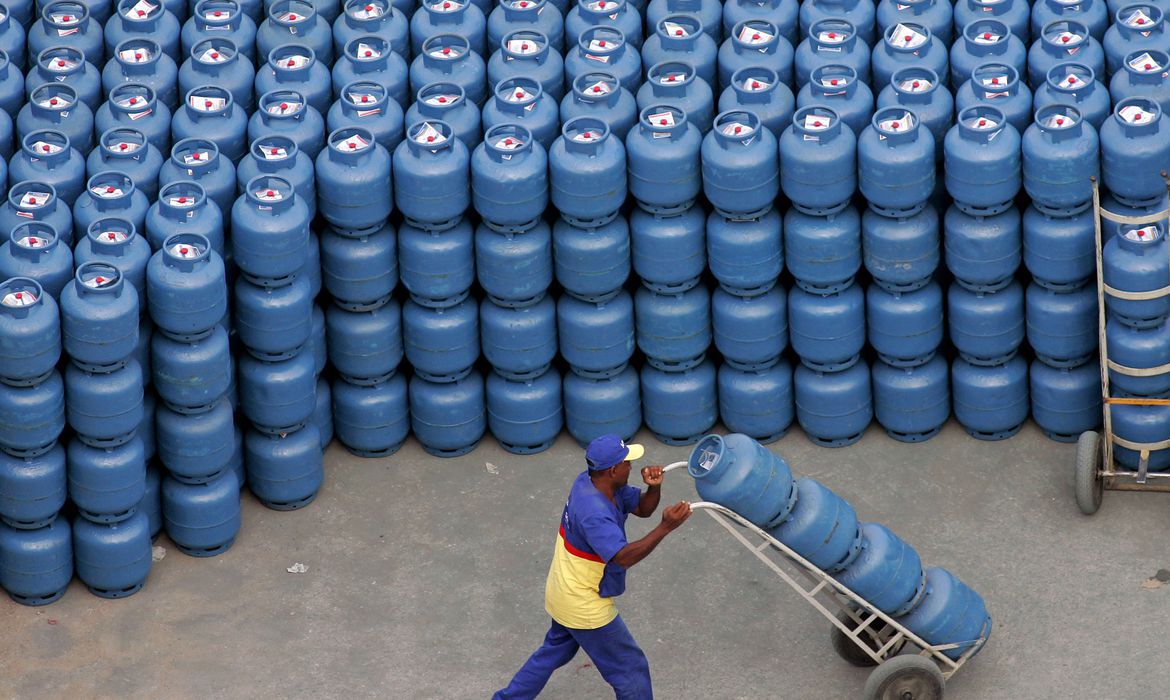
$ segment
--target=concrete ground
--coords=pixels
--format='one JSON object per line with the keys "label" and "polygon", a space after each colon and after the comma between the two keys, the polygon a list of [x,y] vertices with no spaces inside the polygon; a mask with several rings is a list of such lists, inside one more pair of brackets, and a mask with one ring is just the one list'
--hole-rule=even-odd
{"label": "concrete ground", "polygon": [[[232,550],[210,561],[183,556],[162,536],[165,558],[157,562],[144,591],[124,601],[100,601],[75,581],[63,600],[41,609],[0,601],[0,698],[118,697],[141,698],[285,697],[486,698],[510,676],[539,642],[548,624],[541,597],[556,525],[569,482],[582,467],[582,452],[565,433],[551,451],[531,457],[509,456],[488,437],[474,453],[451,461],[431,458],[412,440],[395,456],[379,460],[354,459],[335,443],[326,454],[327,484],[314,504],[300,512],[274,513],[245,496],[243,531]],[[1108,491],[1102,511],[1090,519],[1077,512],[1071,493],[1073,446],[1049,442],[1030,423],[1015,440],[977,443],[952,422],[939,437],[918,446],[893,442],[874,425],[858,446],[835,450],[815,447],[797,430],[775,445],[797,473],[816,477],[850,500],[863,518],[883,521],[916,546],[928,564],[945,565],[983,594],[996,624],[986,650],[948,683],[948,698],[1165,698],[1170,681],[1165,628],[1170,620],[1170,587],[1142,587],[1159,569],[1170,568],[1170,497]],[[698,513],[633,570],[619,608],[650,659],[659,698],[850,698],[858,695],[867,674],[838,660],[828,644],[828,623],[704,514]],[[555,675],[542,698],[613,697],[583,654]],[[684,460],[690,449],[665,447],[643,432],[650,463]],[[696,498],[690,478],[676,471],[665,485],[664,502]],[[631,539],[649,530],[655,520],[630,520]],[[288,573],[296,562],[308,567],[306,573]]]}

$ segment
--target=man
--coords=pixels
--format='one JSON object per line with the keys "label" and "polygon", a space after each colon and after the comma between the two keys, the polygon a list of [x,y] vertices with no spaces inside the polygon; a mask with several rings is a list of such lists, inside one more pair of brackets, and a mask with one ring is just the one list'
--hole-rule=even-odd
{"label": "man", "polygon": [[495,693],[494,700],[535,699],[556,669],[567,664],[582,647],[620,700],[640,700],[653,698],[648,663],[617,611],[613,598],[625,592],[625,570],[644,559],[664,538],[691,515],[690,505],[682,501],[664,510],[661,523],[642,539],[628,544],[624,529],[627,516],[650,517],[659,505],[663,469],[659,466],[642,467],[641,475],[648,488],[643,493],[628,484],[632,461],[643,457],[644,447],[636,444],[626,445],[616,434],[597,437],[586,449],[587,470],[576,477],[565,505],[545,589],[545,606],[553,621],[542,645],[526,662],[506,688]]}

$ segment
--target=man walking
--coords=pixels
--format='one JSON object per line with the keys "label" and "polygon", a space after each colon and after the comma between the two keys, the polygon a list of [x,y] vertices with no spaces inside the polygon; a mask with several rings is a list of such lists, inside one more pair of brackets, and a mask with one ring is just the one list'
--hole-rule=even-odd
{"label": "man walking", "polygon": [[613,598],[624,592],[626,570],[648,556],[666,535],[684,522],[691,514],[690,504],[681,501],[664,509],[661,523],[639,541],[627,542],[624,527],[628,514],[649,518],[659,505],[663,470],[659,465],[641,468],[642,479],[648,486],[645,492],[628,485],[632,462],[644,456],[643,445],[625,444],[617,434],[598,437],[586,449],[587,470],[576,477],[565,505],[545,589],[545,606],[553,621],[542,645],[526,662],[506,688],[497,692],[492,700],[514,700],[536,698],[556,669],[568,663],[582,647],[620,700],[646,700],[653,697],[648,662],[617,611]]}

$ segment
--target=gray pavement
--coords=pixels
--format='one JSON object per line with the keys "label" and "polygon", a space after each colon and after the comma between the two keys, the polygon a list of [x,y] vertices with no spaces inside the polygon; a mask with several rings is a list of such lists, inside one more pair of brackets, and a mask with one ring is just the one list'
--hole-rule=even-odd
{"label": "gray pavement", "polygon": [[[353,458],[335,443],[326,454],[327,484],[315,504],[292,514],[268,511],[246,494],[243,531],[232,550],[212,560],[186,558],[162,536],[157,544],[167,549],[142,592],[121,602],[96,599],[75,581],[63,600],[39,610],[0,600],[0,698],[118,697],[139,698],[292,697],[485,698],[508,679],[546,632],[543,585],[563,499],[583,460],[579,447],[564,433],[551,451],[527,458],[506,454],[489,436],[471,455],[449,460],[430,458],[411,440],[397,455],[376,461]],[[797,429],[774,446],[798,473],[818,478],[852,502],[862,518],[883,521],[916,547],[928,564],[947,566],[983,595],[996,624],[986,650],[948,683],[948,698],[1161,698],[1170,695],[1166,629],[1170,620],[1170,586],[1150,590],[1141,584],[1170,563],[1170,496],[1107,492],[1101,512],[1091,518],[1080,515],[1071,497],[1073,446],[1048,442],[1031,423],[1013,440],[989,444],[970,439],[952,421],[938,438],[917,446],[893,442],[875,424],[857,446],[835,450],[814,447]],[[850,698],[858,695],[867,674],[840,661],[828,646],[828,623],[704,514],[697,514],[632,571],[618,608],[649,657],[659,698]],[[542,698],[603,698],[613,696],[582,653],[556,674]],[[644,431],[648,463],[684,460],[690,449],[662,446]],[[663,502],[696,498],[691,480],[678,471],[667,480]],[[630,522],[631,539],[648,531],[658,517]],[[300,562],[308,572],[297,574],[285,570]]]}

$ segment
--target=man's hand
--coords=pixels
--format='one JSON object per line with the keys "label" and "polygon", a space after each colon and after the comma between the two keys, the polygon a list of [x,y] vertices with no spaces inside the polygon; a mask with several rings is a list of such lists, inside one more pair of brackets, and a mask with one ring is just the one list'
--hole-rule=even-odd
{"label": "man's hand", "polygon": [[690,504],[684,501],[681,501],[664,509],[662,516],[662,524],[670,531],[674,530],[689,518],[692,512]]}
{"label": "man's hand", "polygon": [[645,484],[649,486],[661,486],[664,476],[663,467],[659,466],[648,466],[641,469],[641,475]]}

